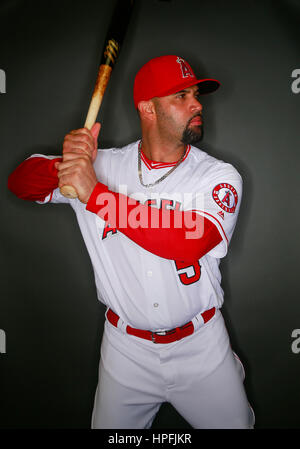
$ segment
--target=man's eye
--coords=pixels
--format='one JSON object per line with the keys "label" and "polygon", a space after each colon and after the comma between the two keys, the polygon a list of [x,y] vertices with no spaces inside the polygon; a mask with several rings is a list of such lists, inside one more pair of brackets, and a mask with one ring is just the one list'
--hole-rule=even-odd
{"label": "man's eye", "polygon": [[185,97],[185,93],[181,93],[183,94],[178,94],[177,97],[180,98],[184,98]]}

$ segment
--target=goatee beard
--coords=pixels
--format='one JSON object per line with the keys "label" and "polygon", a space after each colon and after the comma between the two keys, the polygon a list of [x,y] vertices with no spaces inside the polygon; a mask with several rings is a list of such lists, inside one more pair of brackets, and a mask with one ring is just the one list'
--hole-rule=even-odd
{"label": "goatee beard", "polygon": [[198,126],[193,127],[189,127],[190,123],[195,117],[192,117],[187,124],[183,132],[181,141],[185,144],[194,144],[202,140],[203,136],[203,121],[202,116],[198,115],[201,118],[202,122],[202,124]]}

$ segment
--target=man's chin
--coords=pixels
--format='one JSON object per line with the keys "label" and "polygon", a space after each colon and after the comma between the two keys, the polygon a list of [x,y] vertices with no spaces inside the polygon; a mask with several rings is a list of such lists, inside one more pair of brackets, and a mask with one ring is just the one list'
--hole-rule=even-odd
{"label": "man's chin", "polygon": [[203,138],[203,130],[202,126],[195,126],[192,128],[190,127],[185,129],[183,133],[181,141],[185,144],[192,144],[190,145],[200,142]]}

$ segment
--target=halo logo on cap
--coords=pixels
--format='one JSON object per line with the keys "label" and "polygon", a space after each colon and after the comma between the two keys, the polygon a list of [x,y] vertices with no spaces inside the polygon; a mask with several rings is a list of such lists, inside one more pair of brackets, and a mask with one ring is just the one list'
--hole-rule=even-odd
{"label": "halo logo on cap", "polygon": [[182,73],[182,77],[185,78],[189,77],[194,78],[195,78],[195,76],[191,69],[188,65],[185,60],[179,57],[176,60],[176,62],[180,64],[181,71]]}

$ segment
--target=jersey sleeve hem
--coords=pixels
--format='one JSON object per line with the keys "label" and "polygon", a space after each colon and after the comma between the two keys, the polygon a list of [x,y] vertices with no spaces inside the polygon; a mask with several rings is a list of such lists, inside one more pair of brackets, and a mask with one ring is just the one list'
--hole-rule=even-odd
{"label": "jersey sleeve hem", "polygon": [[38,204],[42,204],[40,205],[46,204],[51,202],[53,197],[53,192],[55,191],[53,191],[45,197],[44,200],[36,200],[37,205]]}
{"label": "jersey sleeve hem", "polygon": [[229,241],[225,231],[221,223],[217,220],[215,216],[204,211],[200,210],[194,210],[192,211],[206,218],[215,225],[222,239],[222,241],[214,248],[208,253],[207,254],[212,256],[213,257],[220,258],[224,257],[227,253],[229,244]]}

